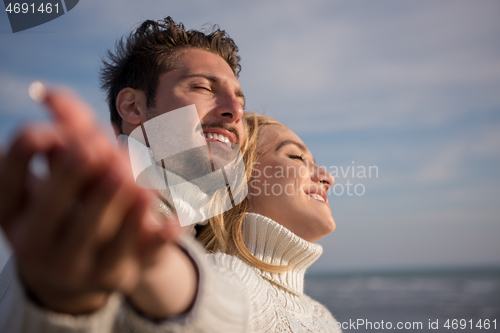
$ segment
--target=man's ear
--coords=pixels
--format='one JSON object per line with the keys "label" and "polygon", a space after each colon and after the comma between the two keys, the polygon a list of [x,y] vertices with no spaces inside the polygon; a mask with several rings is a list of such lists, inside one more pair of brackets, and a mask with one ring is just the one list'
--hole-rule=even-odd
{"label": "man's ear", "polygon": [[121,90],[118,95],[116,99],[116,107],[118,112],[122,119],[122,129],[125,134],[127,134],[147,119],[146,115],[147,109],[147,102],[146,95],[143,91],[127,87]]}

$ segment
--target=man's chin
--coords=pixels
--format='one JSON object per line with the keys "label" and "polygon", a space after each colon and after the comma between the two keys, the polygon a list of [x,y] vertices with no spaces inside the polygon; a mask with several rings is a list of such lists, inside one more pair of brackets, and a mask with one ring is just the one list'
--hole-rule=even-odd
{"label": "man's chin", "polygon": [[226,143],[220,142],[209,142],[209,145],[214,168],[216,170],[224,168],[234,162],[234,161],[238,156],[239,150],[239,146],[232,144],[230,148]]}

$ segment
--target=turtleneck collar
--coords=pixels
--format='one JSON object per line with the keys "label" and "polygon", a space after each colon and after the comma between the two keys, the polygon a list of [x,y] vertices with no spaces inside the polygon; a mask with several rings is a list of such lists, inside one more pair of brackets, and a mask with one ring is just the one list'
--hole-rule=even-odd
{"label": "turtleneck collar", "polygon": [[289,230],[273,220],[258,214],[250,213],[246,213],[243,223],[243,233],[245,245],[252,254],[259,259],[267,263],[275,265],[292,265],[292,268],[284,272],[279,273],[271,272],[260,269],[259,272],[262,277],[299,296],[303,294],[304,284],[304,276],[307,268],[311,266],[320,256],[323,250],[321,245],[309,242],[296,235]]}

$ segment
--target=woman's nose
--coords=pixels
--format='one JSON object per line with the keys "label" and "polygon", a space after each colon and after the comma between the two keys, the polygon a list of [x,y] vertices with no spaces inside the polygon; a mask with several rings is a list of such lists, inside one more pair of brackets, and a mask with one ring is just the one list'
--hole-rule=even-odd
{"label": "woman's nose", "polygon": [[325,169],[322,167],[315,165],[313,167],[312,179],[314,182],[318,182],[322,184],[326,187],[326,191],[327,190],[333,185],[335,180],[333,176]]}

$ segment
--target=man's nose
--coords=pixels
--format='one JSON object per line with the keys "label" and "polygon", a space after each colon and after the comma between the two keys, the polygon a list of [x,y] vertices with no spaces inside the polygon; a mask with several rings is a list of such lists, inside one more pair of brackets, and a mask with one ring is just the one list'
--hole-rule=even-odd
{"label": "man's nose", "polygon": [[242,118],[243,114],[243,107],[240,102],[236,96],[233,92],[228,92],[221,97],[221,100],[217,108],[217,117],[221,119],[225,122],[234,123],[232,122],[237,122]]}

